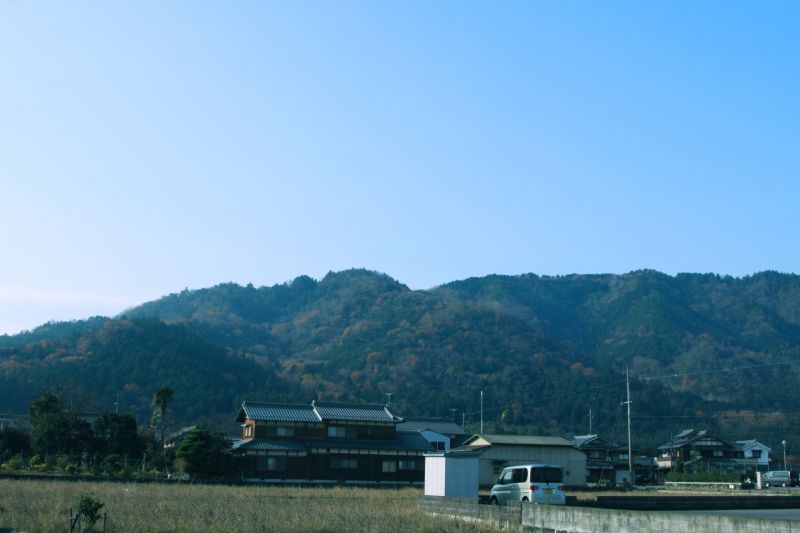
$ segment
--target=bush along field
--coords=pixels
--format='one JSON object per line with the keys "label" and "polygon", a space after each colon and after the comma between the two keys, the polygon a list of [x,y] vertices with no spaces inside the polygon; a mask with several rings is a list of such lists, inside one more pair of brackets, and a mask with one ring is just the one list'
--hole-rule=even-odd
{"label": "bush along field", "polygon": [[[30,532],[69,531],[70,509],[76,510],[87,498],[103,505],[101,513],[107,513],[107,532],[166,532],[227,531],[236,532],[275,531],[362,531],[372,532],[395,531],[462,532],[494,531],[482,525],[443,517],[431,517],[417,509],[417,500],[422,492],[418,489],[380,489],[341,487],[303,487],[147,484],[102,482],[23,480],[0,479],[0,528]],[[94,527],[94,531],[101,531],[103,521],[101,517]]]}

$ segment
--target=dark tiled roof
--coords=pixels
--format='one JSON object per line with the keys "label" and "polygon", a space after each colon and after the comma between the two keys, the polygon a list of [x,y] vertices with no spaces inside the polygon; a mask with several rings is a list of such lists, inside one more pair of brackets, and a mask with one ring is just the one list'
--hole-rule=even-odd
{"label": "dark tiled roof", "polygon": [[588,447],[596,449],[603,449],[612,450],[620,448],[614,441],[607,441],[597,435],[584,435],[582,436],[574,436],[571,442],[576,448]]}
{"label": "dark tiled roof", "polygon": [[582,436],[574,436],[572,440],[572,444],[577,447],[580,447],[588,444],[598,439],[598,435],[584,435]]}
{"label": "dark tiled roof", "polygon": [[302,451],[306,451],[306,447],[300,442],[292,440],[277,440],[253,439],[251,440],[239,441],[231,447],[235,450],[250,450],[273,451],[294,451],[298,452]]}
{"label": "dark tiled roof", "polygon": [[255,402],[245,401],[240,409],[236,419],[237,422],[243,422],[245,418],[258,421],[309,423],[316,423],[320,421],[312,406],[299,404],[287,404]]}
{"label": "dark tiled roof", "polygon": [[733,446],[721,439],[710,434],[706,430],[696,431],[693,429],[682,430],[679,434],[672,436],[670,441],[661,445],[656,449],[663,451],[665,450],[676,449],[703,438],[712,439],[720,442],[724,446],[733,448]]}
{"label": "dark tiled roof", "polygon": [[433,446],[418,432],[396,432],[396,440],[398,447],[405,449],[409,449],[425,451],[433,450]]}
{"label": "dark tiled roof", "polygon": [[393,415],[385,406],[378,404],[356,404],[325,402],[315,402],[312,403],[313,408],[322,420],[328,422],[364,422],[395,423],[400,421],[401,419]]}
{"label": "dark tiled roof", "polygon": [[466,434],[461,427],[450,420],[437,418],[407,418],[395,427],[399,431],[413,431],[430,430],[445,435],[464,435]]}

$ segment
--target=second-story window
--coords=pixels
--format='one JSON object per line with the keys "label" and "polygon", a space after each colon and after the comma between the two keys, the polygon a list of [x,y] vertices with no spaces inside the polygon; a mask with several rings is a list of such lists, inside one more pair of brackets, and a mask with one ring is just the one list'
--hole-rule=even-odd
{"label": "second-story window", "polygon": [[280,437],[293,437],[295,434],[295,427],[290,427],[278,426],[276,429],[276,434]]}
{"label": "second-story window", "polygon": [[330,426],[327,428],[328,432],[328,437],[339,438],[346,438],[346,428],[341,426]]}
{"label": "second-story window", "polygon": [[245,425],[244,428],[244,437],[252,437],[253,433],[253,427],[250,425]]}

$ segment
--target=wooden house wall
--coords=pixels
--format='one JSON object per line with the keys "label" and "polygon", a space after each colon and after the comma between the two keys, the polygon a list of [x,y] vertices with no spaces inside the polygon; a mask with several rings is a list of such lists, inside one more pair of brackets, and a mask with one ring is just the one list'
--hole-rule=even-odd
{"label": "wooden house wall", "polygon": [[[244,478],[275,480],[319,480],[343,482],[348,481],[373,482],[381,481],[388,482],[424,482],[424,457],[411,455],[332,454],[313,453],[306,456],[285,456],[286,469],[279,471],[266,470],[267,455],[249,455],[242,457],[241,466]],[[354,469],[345,468],[341,469],[331,467],[331,458],[357,460],[358,466]],[[400,470],[398,461],[414,461],[416,470]],[[383,472],[383,461],[393,461],[397,467],[395,472]]]}

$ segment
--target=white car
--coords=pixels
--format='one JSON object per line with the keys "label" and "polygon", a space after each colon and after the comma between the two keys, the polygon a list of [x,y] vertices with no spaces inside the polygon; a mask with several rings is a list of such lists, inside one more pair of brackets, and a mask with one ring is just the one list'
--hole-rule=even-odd
{"label": "white car", "polygon": [[537,464],[511,466],[503,469],[497,483],[492,487],[490,503],[494,505],[504,505],[510,502],[524,501],[539,504],[564,505],[566,500],[562,469],[559,465]]}

